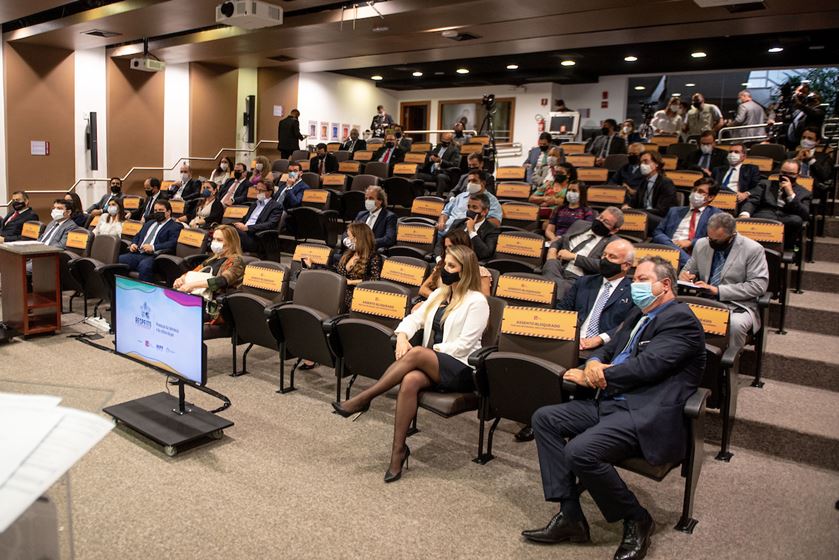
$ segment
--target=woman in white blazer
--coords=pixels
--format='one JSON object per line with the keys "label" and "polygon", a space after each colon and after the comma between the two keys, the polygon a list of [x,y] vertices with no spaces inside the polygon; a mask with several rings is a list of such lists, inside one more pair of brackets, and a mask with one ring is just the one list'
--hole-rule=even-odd
{"label": "woman in white blazer", "polygon": [[[397,328],[396,360],[374,385],[343,403],[333,402],[332,406],[339,415],[346,417],[369,410],[371,400],[395,386],[400,385],[396,408],[391,459],[389,468],[385,475],[385,482],[398,481],[411,451],[405,443],[409,427],[417,412],[418,393],[430,389],[446,392],[466,392],[474,389],[473,372],[467,361],[468,356],[481,347],[481,339],[489,318],[489,308],[486,298],[481,292],[479,265],[473,249],[463,246],[452,246],[447,251],[441,275],[442,286],[434,291],[422,305],[403,319]],[[419,329],[423,330],[423,346],[413,347],[409,341]]]}

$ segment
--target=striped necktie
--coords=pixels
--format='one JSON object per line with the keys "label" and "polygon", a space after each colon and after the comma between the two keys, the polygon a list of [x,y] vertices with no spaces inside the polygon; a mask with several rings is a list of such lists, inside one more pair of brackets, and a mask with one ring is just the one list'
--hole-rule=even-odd
{"label": "striped necktie", "polygon": [[601,292],[591,311],[588,328],[585,337],[590,338],[599,334],[599,321],[603,310],[610,296],[610,292],[612,287],[610,282],[605,281]]}

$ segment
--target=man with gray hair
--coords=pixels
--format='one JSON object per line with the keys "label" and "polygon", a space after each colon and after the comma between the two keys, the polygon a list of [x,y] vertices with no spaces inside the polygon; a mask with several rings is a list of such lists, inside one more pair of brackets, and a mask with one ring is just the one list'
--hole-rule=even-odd
{"label": "man with gray hair", "polygon": [[[726,122],[726,126],[743,126],[759,124],[766,122],[766,114],[764,108],[759,104],[753,100],[751,93],[747,90],[739,91],[738,98],[738,107],[736,113],[735,118]],[[748,128],[733,130],[730,137],[736,138],[761,136],[765,134],[765,127],[755,127],[753,128]]]}
{"label": "man with gray hair", "polygon": [[739,350],[744,346],[749,332],[757,332],[761,325],[757,299],[767,291],[769,273],[764,249],[760,244],[746,237],[737,234],[735,218],[726,213],[713,215],[708,223],[708,236],[697,241],[690,258],[680,274],[680,280],[694,283],[701,291],[701,295],[717,300],[727,305],[731,309],[729,323],[729,347]]}

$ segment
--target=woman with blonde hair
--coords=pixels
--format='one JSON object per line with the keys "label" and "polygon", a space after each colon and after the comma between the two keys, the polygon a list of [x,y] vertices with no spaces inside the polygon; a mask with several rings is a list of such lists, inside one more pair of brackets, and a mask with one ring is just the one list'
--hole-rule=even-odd
{"label": "woman with blonde hair", "polygon": [[269,160],[264,156],[257,156],[254,161],[255,162],[250,179],[251,184],[256,185],[257,182],[264,179],[268,185],[273,186],[271,171],[271,166]]}
{"label": "woman with blonde hair", "polygon": [[[467,361],[469,355],[481,347],[481,339],[489,319],[489,304],[480,290],[481,283],[478,262],[474,252],[469,247],[453,246],[448,248],[441,276],[443,285],[432,293],[428,300],[419,308],[404,318],[395,330],[397,337],[395,361],[374,385],[343,403],[332,402],[335,412],[345,417],[368,410],[373,399],[400,384],[397,398],[392,449],[390,464],[384,478],[385,482],[393,482],[401,478],[403,465],[407,463],[410,451],[406,444],[407,431],[416,413],[419,392],[431,389],[443,392],[462,392],[474,390],[473,370]],[[412,346],[410,340],[420,329],[424,330],[422,346]]]}

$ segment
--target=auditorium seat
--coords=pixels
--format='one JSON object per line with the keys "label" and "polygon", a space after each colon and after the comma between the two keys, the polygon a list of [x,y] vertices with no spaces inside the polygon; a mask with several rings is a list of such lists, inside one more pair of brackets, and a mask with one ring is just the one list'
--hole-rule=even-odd
{"label": "auditorium seat", "polygon": [[272,162],[272,172],[281,174],[287,172],[289,164],[289,159],[277,159]]}
{"label": "auditorium seat", "polygon": [[334,210],[322,210],[307,206],[301,206],[288,210],[288,219],[293,225],[294,236],[299,241],[305,241],[320,240],[331,246],[336,245],[339,232],[338,222],[341,214]]}
{"label": "auditorium seat", "polygon": [[539,217],[540,205],[528,202],[507,201],[501,204],[503,220],[502,218],[502,225],[506,227],[511,227],[519,229],[523,231],[541,231]]}
{"label": "auditorium seat", "polygon": [[378,178],[382,180],[386,179],[389,175],[389,164],[387,163],[376,161],[370,161],[365,164],[364,169],[364,173]]}
{"label": "auditorium seat", "polygon": [[411,299],[417,297],[419,293],[419,289],[430,273],[431,269],[431,265],[428,261],[414,257],[404,256],[394,256],[385,259],[382,268],[380,276],[384,280],[406,287],[409,291]]}
{"label": "auditorium seat", "polygon": [[522,272],[527,273],[539,271],[544,261],[544,237],[536,233],[514,231],[516,232],[504,232],[499,235],[495,256],[485,261],[484,266],[497,269],[500,273]]}
{"label": "auditorium seat", "polygon": [[201,229],[182,228],[179,236],[174,255],[157,255],[154,260],[154,272],[162,278],[165,285],[171,287],[176,279],[189,270],[191,270],[200,264],[210,256],[207,250],[211,238],[206,231]]}
{"label": "auditorium seat", "polygon": [[628,158],[627,154],[611,154],[606,156],[604,160],[603,167],[607,169],[611,172],[615,172],[616,171],[628,163]]}
{"label": "auditorium seat", "polygon": [[89,256],[90,249],[94,238],[94,234],[87,230],[78,229],[69,233],[65,250],[59,256],[59,269],[60,285],[61,292],[72,292],[69,298],[69,311],[72,312],[73,299],[82,295],[83,287],[81,280],[71,269],[71,262],[79,258]]}
{"label": "auditorium seat", "polygon": [[289,160],[293,162],[297,162],[299,163],[304,161],[308,162],[312,154],[307,150],[294,150]]}
{"label": "auditorium seat", "polygon": [[69,265],[72,274],[78,279],[82,289],[80,290],[84,299],[84,315],[88,316],[87,308],[89,299],[98,300],[97,306],[103,301],[110,302],[111,294],[110,286],[99,269],[100,267],[116,263],[120,252],[121,242],[118,237],[106,235],[94,236],[90,251],[90,256],[74,259]]}
{"label": "auditorium seat", "polygon": [[364,173],[354,176],[352,179],[350,190],[353,191],[365,191],[370,186],[378,185],[380,181],[378,176]]}
{"label": "auditorium seat", "polygon": [[748,157],[767,157],[773,160],[775,164],[775,167],[780,167],[781,163],[787,158],[787,152],[785,146],[781,144],[755,144],[748,148]]}
{"label": "auditorium seat", "polygon": [[413,182],[404,177],[391,177],[384,180],[381,185],[387,196],[388,208],[393,211],[399,216],[403,216],[409,213],[412,207],[415,196],[415,188]]}
{"label": "auditorium seat", "polygon": [[321,178],[319,174],[311,171],[306,171],[301,174],[301,180],[311,188],[316,189],[320,187]]}

